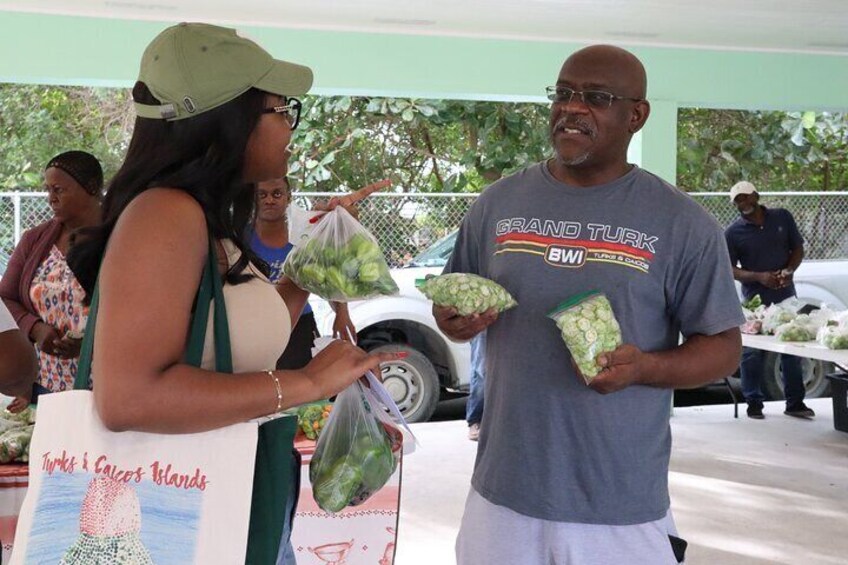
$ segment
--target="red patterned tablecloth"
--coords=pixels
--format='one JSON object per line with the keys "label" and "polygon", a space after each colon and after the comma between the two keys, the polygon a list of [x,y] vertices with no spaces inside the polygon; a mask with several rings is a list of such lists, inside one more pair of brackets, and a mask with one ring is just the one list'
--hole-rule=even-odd
{"label": "red patterned tablecloth", "polygon": [[26,494],[28,483],[28,464],[14,463],[12,464],[0,464],[0,545],[2,545],[2,563],[8,562],[13,544],[18,515]]}

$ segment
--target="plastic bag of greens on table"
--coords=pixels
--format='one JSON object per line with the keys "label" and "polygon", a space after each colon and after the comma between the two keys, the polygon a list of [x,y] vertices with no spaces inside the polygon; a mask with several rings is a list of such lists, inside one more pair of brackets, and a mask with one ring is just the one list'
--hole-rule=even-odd
{"label": "plastic bag of greens on table", "polygon": [[835,325],[828,325],[821,327],[817,335],[817,342],[830,349],[848,349],[848,326],[841,324]]}
{"label": "plastic bag of greens on table", "polygon": [[762,330],[764,334],[770,335],[774,335],[778,327],[794,320],[797,315],[798,308],[796,302],[785,301],[780,303],[768,306],[763,313],[763,317]]}
{"label": "plastic bag of greens on table", "polygon": [[288,256],[283,272],[299,287],[324,299],[341,302],[370,298],[375,296],[397,294],[398,288],[391,276],[386,262],[375,238],[355,219],[343,207],[339,206],[321,218],[306,238]]}
{"label": "plastic bag of greens on table", "polygon": [[404,437],[368,389],[357,381],[339,394],[336,399],[329,420],[320,436],[310,464],[310,480],[312,484],[313,496],[319,507],[328,512],[335,513],[350,505],[359,505],[385,485],[397,468]]}
{"label": "plastic bag of greens on table", "polygon": [[452,273],[416,280],[416,287],[429,299],[439,306],[454,307],[460,316],[465,316],[482,313],[493,308],[500,312],[518,305],[516,301],[505,288],[493,281],[475,274],[463,273]]}
{"label": "plastic bag of greens on table", "polygon": [[555,321],[581,375],[587,384],[602,370],[596,363],[596,358],[602,353],[612,351],[622,344],[622,339],[620,327],[616,319],[610,303],[604,294],[596,291],[592,291],[572,296],[547,315]]}
{"label": "plastic bag of greens on table", "polygon": [[811,341],[816,338],[816,330],[811,326],[796,319],[780,326],[775,330],[775,335],[780,341],[791,342],[798,342]]}

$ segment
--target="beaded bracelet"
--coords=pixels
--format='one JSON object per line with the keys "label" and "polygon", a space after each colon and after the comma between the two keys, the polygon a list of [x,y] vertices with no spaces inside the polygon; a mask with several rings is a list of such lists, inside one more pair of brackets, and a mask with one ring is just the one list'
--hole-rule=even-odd
{"label": "beaded bracelet", "polygon": [[272,370],[266,370],[267,374],[273,379],[276,391],[277,401],[277,405],[275,413],[279,413],[282,412],[282,404],[283,398],[281,386],[278,378]]}

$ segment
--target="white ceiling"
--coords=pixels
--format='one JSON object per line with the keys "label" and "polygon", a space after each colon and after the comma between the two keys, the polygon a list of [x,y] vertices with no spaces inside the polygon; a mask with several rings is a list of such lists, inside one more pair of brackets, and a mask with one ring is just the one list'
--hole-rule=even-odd
{"label": "white ceiling", "polygon": [[848,55],[848,0],[150,0],[0,0],[0,9],[29,12],[168,21],[197,21],[307,29],[358,31],[382,33],[444,35],[584,43],[599,42],[639,45],[821,53]]}

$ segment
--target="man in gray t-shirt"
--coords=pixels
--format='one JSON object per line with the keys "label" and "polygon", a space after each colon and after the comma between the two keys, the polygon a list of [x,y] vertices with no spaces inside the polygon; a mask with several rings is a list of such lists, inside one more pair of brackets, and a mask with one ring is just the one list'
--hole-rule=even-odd
{"label": "man in gray t-shirt", "polygon": [[[600,565],[628,556],[630,563],[664,563],[670,552],[668,539],[645,549],[633,545],[640,536],[603,536],[607,558],[563,546],[582,543],[581,525],[639,527],[667,518],[669,506],[667,479],[671,440],[668,418],[672,389],[696,387],[732,373],[740,360],[741,340],[738,328],[744,321],[733,284],[723,232],[715,220],[687,196],[659,178],[625,161],[630,137],[642,127],[649,115],[644,68],[631,53],[611,46],[593,46],[574,53],[564,64],[555,87],[550,87],[553,159],[530,167],[492,185],[478,199],[463,222],[447,272],[471,272],[497,281],[517,299],[518,307],[500,314],[459,317],[454,310],[434,307],[434,316],[445,335],[465,341],[487,327],[487,396],[472,487],[457,546],[459,565],[497,561],[507,563],[559,562],[557,555],[590,555],[589,560],[567,562]],[[569,296],[594,289],[607,295],[621,327],[624,345],[597,360],[603,371],[587,386],[575,372],[557,326],[546,315]],[[572,541],[547,529],[530,539],[504,541],[504,531],[533,531],[525,519],[579,527]],[[505,557],[511,546],[534,545],[536,558],[526,551]],[[499,520],[510,512],[519,520],[510,527]]]}

